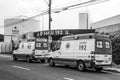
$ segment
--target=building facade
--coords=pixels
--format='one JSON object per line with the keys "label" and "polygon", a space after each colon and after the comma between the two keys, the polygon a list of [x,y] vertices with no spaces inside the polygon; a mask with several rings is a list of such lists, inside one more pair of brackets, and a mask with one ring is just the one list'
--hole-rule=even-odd
{"label": "building facade", "polygon": [[92,25],[89,26],[93,28],[96,29],[97,32],[101,32],[108,33],[118,31],[120,30],[120,15],[117,15],[112,17],[102,20],[103,21],[100,21],[90,24]]}
{"label": "building facade", "polygon": [[19,36],[28,32],[33,32],[41,30],[40,29],[40,22],[38,20],[32,19],[27,20],[27,17],[22,18],[24,17],[20,18],[22,17],[16,17],[18,18],[5,19],[4,22],[4,41],[6,42],[10,42],[12,40],[17,41],[15,40],[19,40]]}

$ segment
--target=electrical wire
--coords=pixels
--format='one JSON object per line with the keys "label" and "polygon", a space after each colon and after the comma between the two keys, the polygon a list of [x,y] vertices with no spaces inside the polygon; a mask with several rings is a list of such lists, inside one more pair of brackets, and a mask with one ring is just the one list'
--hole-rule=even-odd
{"label": "electrical wire", "polygon": [[9,26],[21,23],[27,21],[36,17],[41,16],[49,13],[47,12],[49,11],[46,11],[40,14],[38,14],[34,16],[30,17],[26,19],[23,19],[19,21],[8,24],[4,25],[7,26]]}
{"label": "electrical wire", "polygon": [[55,8],[59,8],[59,7],[68,5],[73,4],[77,2],[80,2],[82,0],[77,0],[75,1],[74,1],[64,4],[53,7],[53,10]]}
{"label": "electrical wire", "polygon": [[47,5],[48,7],[49,3],[45,0],[44,1]]}
{"label": "electrical wire", "polygon": [[[96,0],[96,2],[93,2],[94,0],[92,2],[90,1],[90,2],[86,2],[84,4],[79,4],[79,6],[76,5],[76,7],[70,6],[68,7],[68,9],[65,10],[72,10],[72,9],[76,9],[81,7],[84,7],[84,6],[90,6],[90,5],[98,4],[98,3],[102,3],[102,2],[109,1],[109,0],[98,0],[98,1]],[[91,2],[91,3],[90,3]],[[66,7],[67,8],[67,7]]]}
{"label": "electrical wire", "polygon": [[[69,6],[56,9],[51,10],[51,13],[55,13],[60,12],[67,10],[75,9],[81,7],[86,6],[93,5],[93,2],[95,5],[97,1],[98,3],[108,1],[110,0],[91,0],[87,2],[86,2],[73,5]],[[6,25],[4,26],[8,26],[21,23],[22,22],[29,20],[36,17],[48,14],[49,11],[47,9],[45,12],[38,14],[34,16],[30,17],[27,19],[23,19],[19,21]],[[100,1],[101,2],[99,2],[99,1]]]}

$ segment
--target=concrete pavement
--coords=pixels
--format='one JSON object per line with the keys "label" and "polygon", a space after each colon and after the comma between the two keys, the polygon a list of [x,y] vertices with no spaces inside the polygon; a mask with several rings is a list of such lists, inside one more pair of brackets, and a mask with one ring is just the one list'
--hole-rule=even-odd
{"label": "concrete pavement", "polygon": [[[110,68],[106,68],[103,70],[108,71],[116,72],[120,73],[120,65],[115,65],[115,64]],[[10,54],[0,54],[0,57],[5,58],[12,58],[12,55]]]}
{"label": "concrete pavement", "polygon": [[47,63],[44,64],[36,62],[37,63],[27,63],[24,61],[14,61],[12,60],[12,56],[10,55],[2,55],[2,57],[0,57],[0,80],[120,80],[120,74],[118,73],[116,73],[108,71],[97,72],[93,70],[88,70],[84,72],[81,72],[77,70],[77,69],[73,67],[69,67],[59,66],[59,65],[55,67],[49,67]]}

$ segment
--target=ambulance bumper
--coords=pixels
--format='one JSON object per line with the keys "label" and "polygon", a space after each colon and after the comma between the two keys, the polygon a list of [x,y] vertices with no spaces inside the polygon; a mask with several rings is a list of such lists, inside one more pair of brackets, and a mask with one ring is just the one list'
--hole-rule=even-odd
{"label": "ambulance bumper", "polygon": [[34,58],[37,59],[47,59],[47,57],[42,55],[34,55]]}
{"label": "ambulance bumper", "polygon": [[112,67],[112,63],[108,64],[96,64],[95,62],[91,62],[91,66],[94,67],[102,67],[107,68],[108,67]]}

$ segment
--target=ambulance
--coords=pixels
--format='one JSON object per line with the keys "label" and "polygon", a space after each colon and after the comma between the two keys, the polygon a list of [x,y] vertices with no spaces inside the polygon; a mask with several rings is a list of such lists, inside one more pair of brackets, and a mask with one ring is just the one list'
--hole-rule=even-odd
{"label": "ambulance", "polygon": [[88,68],[92,68],[96,70],[96,71],[100,71],[104,68],[107,67],[111,67],[112,65],[112,47],[111,42],[108,35],[101,33],[103,34],[99,33],[90,33],[88,34],[81,34],[66,36],[62,37],[56,44],[52,50],[49,54],[48,60],[49,64],[50,67],[51,65],[51,67],[56,65],[57,64],[61,65],[60,64],[69,66],[73,66],[77,67],[79,71],[85,71],[87,67]]}
{"label": "ambulance", "polygon": [[47,60],[46,59],[45,57],[48,52],[47,41],[47,39],[45,38],[39,38],[41,37],[34,39],[35,40],[30,40],[24,41],[20,43],[19,43],[18,47],[13,53],[13,60],[15,61],[19,59],[26,60],[27,62],[36,61],[41,61],[39,62],[43,63]]}

